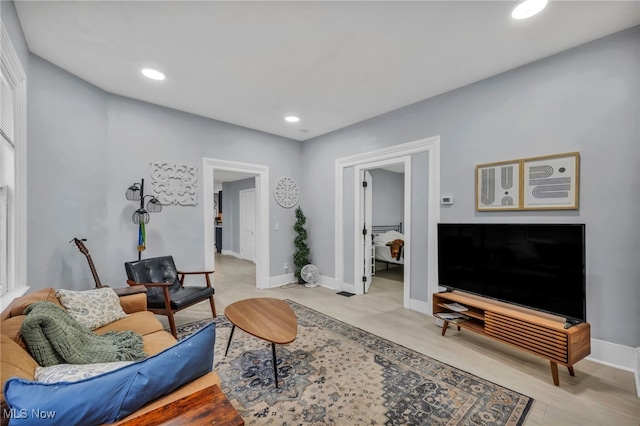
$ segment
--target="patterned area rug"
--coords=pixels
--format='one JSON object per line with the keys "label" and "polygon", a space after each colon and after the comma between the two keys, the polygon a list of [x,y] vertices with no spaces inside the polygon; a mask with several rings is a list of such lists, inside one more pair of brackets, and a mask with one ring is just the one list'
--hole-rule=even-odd
{"label": "patterned area rug", "polygon": [[297,303],[287,300],[298,318],[298,338],[289,345],[276,345],[279,383],[279,389],[274,388],[271,345],[236,328],[228,355],[224,355],[232,324],[223,316],[178,327],[179,338],[184,338],[211,320],[217,323],[214,368],[220,376],[224,392],[248,425],[296,425],[305,424],[368,425],[523,425],[534,399],[490,382],[320,313]]}

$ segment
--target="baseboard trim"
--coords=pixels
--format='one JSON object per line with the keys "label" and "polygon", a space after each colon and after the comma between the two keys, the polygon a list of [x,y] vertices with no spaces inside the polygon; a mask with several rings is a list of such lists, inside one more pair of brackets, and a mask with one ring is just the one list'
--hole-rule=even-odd
{"label": "baseboard trim", "polygon": [[342,283],[341,288],[337,285],[340,283],[337,283],[336,291],[337,290],[339,290],[347,292],[354,294],[356,294],[356,289],[354,284],[346,283]]}
{"label": "baseboard trim", "polygon": [[414,299],[410,299],[409,306],[410,309],[427,315],[431,315],[430,309],[431,309],[430,305],[426,302]]}
{"label": "baseboard trim", "polygon": [[340,289],[340,283],[334,278],[326,276],[320,275],[318,280],[318,284],[324,287],[335,291]]}
{"label": "baseboard trim", "polygon": [[626,371],[631,371],[634,375],[637,396],[640,397],[640,348],[633,348],[613,343],[595,339],[591,339],[591,353],[586,359],[591,361],[610,366]]}
{"label": "baseboard trim", "polygon": [[229,250],[222,249],[221,254],[225,255],[229,255],[234,257],[242,259],[242,258],[239,253]]}
{"label": "baseboard trim", "polygon": [[275,288],[284,285],[297,282],[297,278],[295,277],[293,273],[289,273],[281,275],[269,277],[269,288]]}

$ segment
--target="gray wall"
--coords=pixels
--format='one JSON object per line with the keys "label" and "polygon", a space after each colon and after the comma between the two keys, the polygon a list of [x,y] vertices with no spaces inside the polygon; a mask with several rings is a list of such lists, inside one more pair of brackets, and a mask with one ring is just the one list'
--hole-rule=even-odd
{"label": "gray wall", "polygon": [[28,77],[28,61],[29,53],[28,48],[17,14],[14,3],[11,1],[0,1],[0,18],[6,27],[9,37],[24,70]]}
{"label": "gray wall", "polygon": [[427,261],[429,253],[428,250],[428,239],[423,237],[428,235],[428,201],[429,193],[427,185],[428,177],[428,168],[419,166],[427,163],[429,154],[425,152],[412,155],[411,194],[411,210],[410,215],[412,237],[410,241],[411,265],[410,273],[411,289],[410,298],[421,301],[430,301],[427,289],[428,274]]}
{"label": "gray wall", "polygon": [[239,227],[240,217],[239,211],[240,205],[240,191],[243,190],[255,188],[255,178],[249,178],[237,181],[222,183],[223,205],[223,219],[222,246],[224,250],[228,250],[238,254],[240,253],[240,231]]}
{"label": "gray wall", "polygon": [[[85,236],[103,282],[113,286],[124,285],[123,262],[135,257],[136,228],[129,220],[136,203],[125,201],[124,192],[129,184],[149,175],[149,161],[169,161],[196,165],[200,171],[204,157],[267,165],[270,169],[270,190],[279,176],[291,176],[301,185],[301,202],[308,219],[309,239],[313,261],[325,276],[333,275],[334,176],[335,159],[436,135],[441,137],[441,193],[455,196],[455,205],[440,210],[443,222],[578,222],[587,224],[587,313],[594,338],[634,347],[640,347],[640,228],[636,225],[640,214],[640,133],[639,124],[640,26],[422,102],[368,120],[302,144],[289,140],[109,94],[27,52],[12,2],[1,2],[1,13],[28,76],[28,283],[34,288],[46,287],[85,288],[94,286],[85,261],[69,241],[74,236]],[[474,168],[476,164],[570,151],[581,152],[580,209],[576,211],[479,213],[474,210]],[[153,216],[149,225],[146,257],[172,253],[182,269],[200,269],[203,264],[203,210],[201,204],[195,207],[167,206],[163,212]],[[294,215],[292,209],[283,209],[270,199],[271,275],[280,275],[282,263],[291,261]],[[426,257],[426,208],[426,199],[416,198],[412,210],[413,239],[412,254]],[[411,297],[428,303],[425,264],[415,261],[410,272],[414,286]],[[412,166],[414,194],[424,194],[426,171]],[[345,265],[353,258],[353,247],[345,251]],[[280,222],[280,231],[273,231],[273,222]],[[619,312],[625,312],[626,321],[618,321]]]}
{"label": "gray wall", "polygon": [[[587,317],[592,326],[592,337],[633,347],[640,347],[640,228],[637,223],[640,216],[639,178],[640,141],[639,118],[640,26],[630,29],[422,102],[377,117],[304,143],[303,161],[307,166],[305,173],[305,192],[314,194],[308,215],[315,263],[325,275],[334,268],[333,249],[334,240],[332,215],[325,214],[333,209],[334,164],[337,158],[437,135],[441,136],[441,193],[454,196],[456,204],[441,209],[441,222],[550,222],[585,223],[587,228]],[[477,164],[566,152],[580,151],[581,157],[580,210],[574,211],[518,212],[476,212],[474,205],[474,169]],[[413,262],[412,267],[412,297],[427,302],[426,282],[414,278],[414,268],[424,268],[423,262]],[[414,227],[412,242],[417,243],[433,237]],[[353,261],[353,247],[345,247],[345,265]],[[620,312],[627,312],[629,320],[621,322],[615,316]],[[422,250],[412,246],[412,255]],[[426,271],[416,272],[415,277],[422,276]],[[413,220],[421,216],[413,211]]]}
{"label": "gray wall", "polygon": [[404,208],[404,173],[398,173],[389,171],[382,169],[374,169],[370,171],[372,179],[372,225],[394,225],[403,222]]}
{"label": "gray wall", "polygon": [[108,183],[105,179],[109,174],[108,158],[106,97],[104,92],[37,57],[32,55],[30,59],[30,73],[28,77],[28,200],[28,284],[36,288],[44,287],[53,282],[64,288],[86,288],[93,280],[86,261],[74,245],[67,243],[73,238],[87,238],[86,246],[91,253],[103,285],[121,286],[124,280],[110,281],[105,250],[109,244],[108,209]]}
{"label": "gray wall", "polygon": [[[286,175],[300,180],[300,162],[290,160],[301,157],[301,143],[107,93],[34,55],[30,55],[29,94],[28,213],[28,281],[33,288],[47,287],[88,288],[94,285],[85,259],[68,241],[75,236],[88,238],[87,244],[103,284],[118,287],[125,286],[124,262],[136,258],[137,228],[130,219],[138,203],[125,200],[124,193],[127,187],[143,178],[150,185],[150,162],[169,162],[196,166],[202,178],[202,159],[206,157],[265,165],[270,169],[270,189],[279,176]],[[203,183],[198,181],[198,206],[165,206],[161,213],[152,215],[147,228],[147,247],[143,258],[171,254],[180,268],[186,270],[201,270],[204,264],[203,207],[201,203]],[[281,274],[281,264],[291,262],[292,250],[283,250],[293,239],[291,212],[278,206],[271,197],[269,208],[270,220],[281,224],[280,231],[271,231],[271,275]]]}

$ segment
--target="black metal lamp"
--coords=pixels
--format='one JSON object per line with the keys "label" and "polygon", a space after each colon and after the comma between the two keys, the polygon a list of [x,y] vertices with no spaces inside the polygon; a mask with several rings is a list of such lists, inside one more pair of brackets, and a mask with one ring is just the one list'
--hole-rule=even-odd
{"label": "black metal lamp", "polygon": [[141,196],[142,189],[142,185],[138,183],[134,183],[134,184],[130,186],[127,190],[125,195],[127,200],[136,201],[140,200]]}
{"label": "black metal lamp", "polygon": [[153,213],[158,213],[162,211],[162,205],[158,199],[154,197],[147,203],[147,208],[148,212]]}
{"label": "black metal lamp", "polygon": [[[136,201],[140,200],[140,207],[132,214],[132,220],[134,224],[139,225],[138,246],[138,260],[141,260],[141,253],[146,247],[146,234],[144,225],[148,223],[150,219],[150,213],[158,213],[162,211],[162,205],[156,197],[152,195],[144,195],[144,179],[141,179],[141,182],[132,184],[127,190],[125,196],[127,200]],[[146,198],[150,198],[145,209],[144,202]]]}

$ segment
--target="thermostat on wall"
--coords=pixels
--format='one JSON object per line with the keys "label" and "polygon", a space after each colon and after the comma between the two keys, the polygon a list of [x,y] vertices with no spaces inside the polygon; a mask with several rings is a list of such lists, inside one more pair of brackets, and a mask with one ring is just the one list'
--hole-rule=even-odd
{"label": "thermostat on wall", "polygon": [[451,196],[442,196],[441,199],[441,204],[444,205],[452,205],[453,203],[453,197]]}

